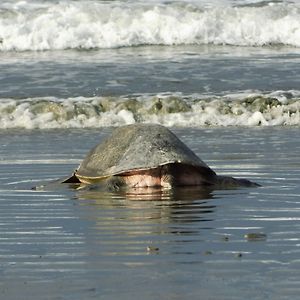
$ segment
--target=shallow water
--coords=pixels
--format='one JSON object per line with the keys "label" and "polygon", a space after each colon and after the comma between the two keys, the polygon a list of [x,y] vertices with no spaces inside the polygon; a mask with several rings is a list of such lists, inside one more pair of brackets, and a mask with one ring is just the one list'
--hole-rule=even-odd
{"label": "shallow water", "polygon": [[[111,129],[92,130],[26,131],[0,131],[0,162],[0,272],[1,276],[0,293],[2,299],[113,299],[121,297],[125,299],[180,299],[188,297],[199,300],[199,294],[206,299],[297,299],[299,295],[299,230],[300,210],[299,165],[299,128],[282,128],[231,128],[173,129],[201,158],[219,174],[248,178],[262,184],[261,188],[212,191],[204,194],[195,189],[180,189],[173,192],[158,191],[154,194],[114,194],[93,190],[77,190],[58,185],[48,190],[34,191],[30,187],[70,174],[90,147],[109,133]],[[244,236],[250,233],[265,233],[267,238],[251,241]]]}

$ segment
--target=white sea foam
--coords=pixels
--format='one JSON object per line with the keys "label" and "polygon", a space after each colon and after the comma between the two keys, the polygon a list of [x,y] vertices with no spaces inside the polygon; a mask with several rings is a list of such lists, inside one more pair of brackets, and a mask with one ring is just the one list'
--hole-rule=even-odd
{"label": "white sea foam", "polygon": [[208,6],[194,2],[167,2],[163,3],[155,2],[144,3],[83,1],[73,1],[33,2],[21,1],[13,4],[6,2],[0,4],[0,50],[9,51],[70,49],[112,48],[145,45],[212,44],[247,46],[258,46],[278,44],[300,47],[300,4],[287,2],[262,5],[234,6],[229,4]]}
{"label": "white sea foam", "polygon": [[204,97],[200,95],[183,96],[178,94],[170,95],[150,95],[109,98],[102,97],[62,99],[50,98],[41,98],[17,100],[9,99],[0,99],[0,129],[19,128],[33,129],[64,128],[80,128],[91,127],[116,126],[138,122],[153,122],[163,124],[167,126],[195,127],[208,126],[300,126],[300,91],[294,91],[286,92],[278,91],[271,94],[262,94],[262,93]]}

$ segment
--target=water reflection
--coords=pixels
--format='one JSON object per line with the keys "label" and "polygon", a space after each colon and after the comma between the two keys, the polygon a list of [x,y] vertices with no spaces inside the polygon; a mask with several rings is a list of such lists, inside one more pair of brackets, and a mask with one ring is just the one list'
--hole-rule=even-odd
{"label": "water reflection", "polygon": [[108,198],[111,200],[118,199],[128,200],[149,201],[189,201],[210,199],[213,197],[212,193],[213,189],[202,189],[204,188],[199,186],[185,187],[178,187],[171,189],[166,189],[158,187],[137,188],[125,190],[122,190],[118,192],[107,192],[102,186],[98,185],[91,185],[78,189],[77,195],[79,199],[84,198],[88,199],[101,200]]}
{"label": "water reflection", "polygon": [[82,206],[89,208],[93,208],[92,214],[90,214],[96,223],[96,227],[102,230],[106,230],[114,235],[116,231],[129,236],[151,236],[151,239],[156,239],[155,235],[166,235],[170,234],[183,235],[197,235],[202,228],[209,228],[203,223],[213,221],[213,214],[217,207],[211,203],[213,195],[209,190],[203,191],[203,189],[190,187],[188,188],[178,188],[170,190],[160,189],[142,189],[131,191],[115,193],[110,193],[99,190],[93,188],[89,188],[77,191],[76,196],[76,201]]}

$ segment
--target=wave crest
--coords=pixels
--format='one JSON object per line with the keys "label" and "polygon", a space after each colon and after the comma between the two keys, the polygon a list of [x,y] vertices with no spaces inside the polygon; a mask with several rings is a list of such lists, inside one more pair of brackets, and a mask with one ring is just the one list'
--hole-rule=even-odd
{"label": "wave crest", "polygon": [[39,5],[28,5],[0,7],[0,50],[5,51],[76,49],[109,48],[137,46],[142,45],[159,45],[204,44],[248,46],[258,46],[278,44],[300,47],[300,5],[292,3],[280,3],[258,7],[253,6],[235,7],[230,6],[209,8],[189,3],[144,4],[140,3],[132,4],[117,2],[109,2],[105,3],[76,1],[77,2],[62,2]]}
{"label": "wave crest", "polygon": [[76,128],[117,126],[139,122],[151,122],[158,123],[168,126],[190,127],[213,126],[300,126],[300,92],[277,92],[268,95],[264,94],[242,95],[230,95],[219,97],[189,96],[175,95],[160,95],[152,96],[148,95],[113,98],[107,97],[61,99],[51,98],[14,100],[10,99],[0,99],[0,129],[19,128],[33,129],[64,128]]}

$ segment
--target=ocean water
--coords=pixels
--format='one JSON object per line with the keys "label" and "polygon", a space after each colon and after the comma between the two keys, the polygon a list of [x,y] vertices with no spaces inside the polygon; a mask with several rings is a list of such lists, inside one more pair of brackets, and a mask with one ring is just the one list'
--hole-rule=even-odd
{"label": "ocean water", "polygon": [[[220,0],[145,1],[47,0],[5,0],[0,3],[0,285],[0,299],[141,299],[180,299],[188,297],[195,299],[299,299],[299,259],[300,91],[300,1]],[[36,191],[31,188],[68,175],[75,169],[89,149],[109,134],[114,127],[139,122],[161,123],[173,131],[211,167],[219,174],[247,178],[262,184],[260,188],[212,191],[206,194],[198,188],[110,193],[86,188],[79,190],[60,184]],[[257,239],[251,238],[253,234],[263,234]]]}

